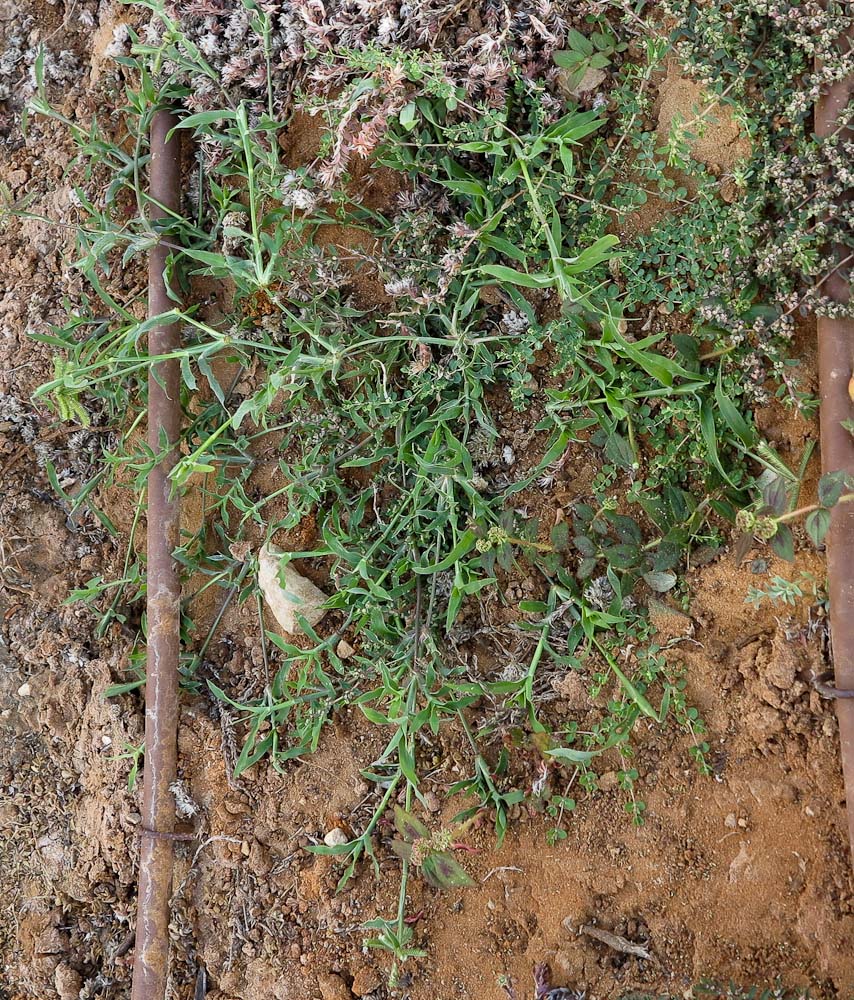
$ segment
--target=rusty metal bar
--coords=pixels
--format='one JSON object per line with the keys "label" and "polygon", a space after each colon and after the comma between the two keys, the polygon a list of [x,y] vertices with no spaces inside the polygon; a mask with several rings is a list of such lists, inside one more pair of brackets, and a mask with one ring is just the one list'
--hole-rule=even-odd
{"label": "rusty metal bar", "polygon": [[[848,385],[854,373],[854,319],[818,317],[818,361],[821,407],[820,414],[822,467],[824,472],[843,470],[854,477],[854,436],[842,426],[842,421],[854,419],[854,406]],[[844,690],[854,689],[854,504],[838,504],[832,511],[827,543],[827,554],[832,652],[836,688]],[[854,699],[836,698],[836,704],[847,805],[849,842],[854,860]],[[815,111],[815,132],[818,137],[826,137],[838,130],[837,119],[854,92],[854,78],[850,77],[833,84],[817,103]],[[823,285],[823,292],[839,303],[848,303],[851,291],[849,280],[838,270]]]}
{"label": "rusty metal bar", "polygon": [[[169,474],[178,459],[178,442],[181,424],[179,360],[167,360],[150,367],[148,445],[157,456],[163,454],[165,441],[169,451],[151,469],[148,479],[147,536],[147,666],[145,696],[145,749],[136,934],[131,1000],[163,1000],[166,993],[174,843],[171,837],[175,821],[175,802],[169,786],[176,780],[178,705],[178,672],[180,649],[180,573],[172,554],[179,544],[179,500],[171,492]],[[156,111],[150,127],[150,192],[149,217],[153,222],[178,212],[180,205],[180,131],[167,136],[178,120],[170,110]],[[149,260],[149,316],[161,315],[173,309],[166,269],[170,250],[160,243],[151,249]],[[153,328],[147,338],[150,356],[174,353],[180,346],[180,324],[174,323]]]}

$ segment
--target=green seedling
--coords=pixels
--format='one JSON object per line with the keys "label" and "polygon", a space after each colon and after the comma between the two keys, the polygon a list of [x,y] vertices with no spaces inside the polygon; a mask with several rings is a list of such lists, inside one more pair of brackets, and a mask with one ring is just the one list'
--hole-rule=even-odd
{"label": "green seedling", "polygon": [[615,54],[624,51],[628,44],[619,40],[609,29],[606,24],[602,24],[599,30],[593,31],[589,37],[572,28],[567,33],[567,47],[554,53],[554,63],[559,67],[570,71],[568,86],[570,90],[577,87],[591,71],[609,69]]}

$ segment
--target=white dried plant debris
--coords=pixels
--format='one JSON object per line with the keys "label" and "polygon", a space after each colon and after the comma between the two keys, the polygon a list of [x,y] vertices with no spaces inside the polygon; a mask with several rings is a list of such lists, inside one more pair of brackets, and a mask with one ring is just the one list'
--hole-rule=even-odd
{"label": "white dried plant debris", "polygon": [[[78,30],[93,30],[96,24],[96,18],[93,10],[84,8],[73,11],[69,11],[66,16],[70,21],[70,25],[73,27],[76,19],[76,26]],[[74,20],[70,19],[74,16]]]}
{"label": "white dried plant debris", "polygon": [[192,798],[183,781],[177,780],[168,786],[175,800],[175,806],[176,816],[180,819],[190,819],[196,815],[199,811],[199,807]]}
{"label": "white dried plant debris", "polygon": [[498,465],[501,457],[499,444],[495,436],[479,425],[468,439],[467,447],[474,466],[480,471]]}
{"label": "white dried plant debris", "polygon": [[520,312],[513,310],[507,310],[503,315],[501,321],[502,328],[510,335],[520,336],[528,331],[530,326],[530,322],[527,316]]}
{"label": "white dried plant debris", "polygon": [[10,28],[6,35],[4,48],[0,54],[0,101],[8,101],[14,93],[16,80],[20,77],[27,47],[27,40],[28,30],[32,22],[32,18],[26,18],[18,26]]}
{"label": "white dried plant debris", "polygon": [[29,444],[36,440],[38,432],[38,420],[34,413],[26,407],[18,397],[10,394],[0,393],[0,433],[12,431],[19,435],[24,442]]}
{"label": "white dried plant debris", "polygon": [[607,577],[603,575],[593,579],[588,583],[583,592],[583,597],[588,604],[599,611],[604,611],[609,607],[614,595],[613,587]]}
{"label": "white dried plant debris", "polygon": [[304,634],[297,617],[302,617],[313,627],[319,623],[326,613],[325,603],[328,596],[296,570],[289,561],[283,561],[284,551],[267,542],[261,549],[259,555],[259,587],[270,610],[283,631],[290,635]]}
{"label": "white dried plant debris", "polygon": [[405,296],[415,299],[419,298],[421,293],[417,285],[413,279],[409,277],[393,278],[385,283],[384,288],[387,294],[395,298]]}
{"label": "white dried plant debris", "polygon": [[282,205],[295,208],[299,211],[312,212],[317,205],[319,200],[317,194],[303,185],[304,176],[296,171],[290,171],[285,174],[281,187]]}
{"label": "white dried plant debris", "polygon": [[400,26],[399,22],[395,16],[390,12],[386,12],[381,18],[377,30],[377,39],[380,45],[388,45],[392,43],[395,38]]}
{"label": "white dried plant debris", "polygon": [[515,682],[521,679],[526,674],[526,668],[514,661],[510,661],[504,665],[498,675],[498,679],[503,682]]}
{"label": "white dried plant debris", "polygon": [[246,212],[240,211],[229,211],[223,218],[222,226],[223,230],[222,247],[224,256],[238,256],[247,243],[245,232],[249,224],[249,218]]}
{"label": "white dried plant debris", "polygon": [[130,29],[128,24],[120,23],[114,26],[110,43],[105,50],[104,55],[108,58],[114,59],[118,57],[128,55],[130,47]]}
{"label": "white dried plant debris", "polygon": [[81,76],[81,67],[77,57],[72,50],[62,50],[56,55],[49,49],[34,48],[28,51],[25,56],[25,61],[29,67],[29,74],[27,94],[35,93],[39,84],[36,78],[36,60],[40,51],[43,51],[42,71],[46,82],[62,86],[68,86],[79,80]]}

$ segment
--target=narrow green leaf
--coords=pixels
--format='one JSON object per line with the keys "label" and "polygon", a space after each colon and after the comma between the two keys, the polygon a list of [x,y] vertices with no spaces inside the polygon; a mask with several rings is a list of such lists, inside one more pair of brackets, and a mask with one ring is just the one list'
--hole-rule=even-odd
{"label": "narrow green leaf", "polygon": [[719,457],[717,442],[717,433],[714,418],[714,412],[709,400],[704,400],[701,405],[700,416],[701,435],[709,456],[710,462],[730,486],[737,489],[737,484],[733,481],[724,468]]}
{"label": "narrow green leaf", "polygon": [[480,273],[506,282],[524,287],[535,288],[544,288],[551,287],[555,280],[551,275],[543,274],[527,274],[502,265],[487,265],[479,269]]}
{"label": "narrow green leaf", "polygon": [[448,568],[458,561],[475,546],[477,539],[475,532],[467,529],[449,554],[438,562],[424,566],[413,566],[413,572],[422,575],[429,575],[440,572]]}
{"label": "narrow green leaf", "polygon": [[757,432],[745,419],[730,398],[725,394],[722,384],[722,366],[719,370],[714,392],[717,405],[722,417],[726,423],[746,447],[751,447],[755,444],[757,437]]}
{"label": "narrow green leaf", "polygon": [[183,118],[178,124],[174,126],[172,130],[195,128],[201,125],[210,124],[217,121],[232,121],[236,119],[237,115],[236,111],[229,109],[218,109],[191,114]]}

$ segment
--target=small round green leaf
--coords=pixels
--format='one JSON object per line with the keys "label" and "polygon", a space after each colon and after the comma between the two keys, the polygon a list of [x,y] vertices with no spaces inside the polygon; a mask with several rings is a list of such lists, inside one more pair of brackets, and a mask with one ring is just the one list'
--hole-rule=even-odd
{"label": "small round green leaf", "polygon": [[805,524],[806,530],[810,537],[816,545],[821,545],[825,537],[830,526],[831,515],[828,509],[822,507],[808,515]]}

